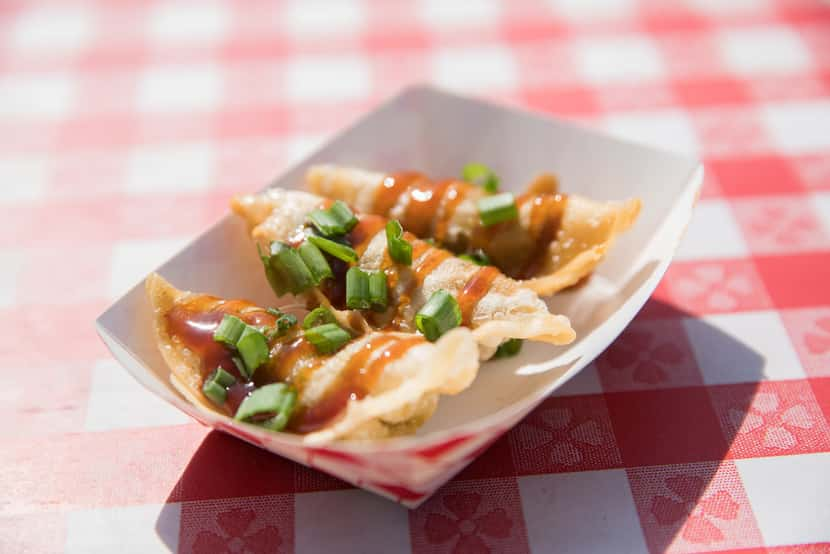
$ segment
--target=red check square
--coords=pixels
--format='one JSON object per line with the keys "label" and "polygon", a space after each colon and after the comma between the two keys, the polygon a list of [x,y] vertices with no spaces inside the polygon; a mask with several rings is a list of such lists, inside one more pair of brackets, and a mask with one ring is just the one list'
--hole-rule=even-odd
{"label": "red check square", "polygon": [[606,402],[623,462],[626,467],[714,460],[720,460],[727,451],[727,443],[722,437],[717,417],[704,387],[689,387],[676,389],[617,393],[606,393]]}
{"label": "red check square", "polygon": [[773,155],[760,155],[748,157],[732,158],[710,161],[706,168],[716,176],[723,192],[730,196],[751,196],[785,194],[796,194],[804,191],[800,176],[789,160],[785,157]]}
{"label": "red check square", "polygon": [[773,256],[760,256],[754,258],[755,264],[776,307],[781,308],[792,308],[830,305],[830,252],[819,252]]}

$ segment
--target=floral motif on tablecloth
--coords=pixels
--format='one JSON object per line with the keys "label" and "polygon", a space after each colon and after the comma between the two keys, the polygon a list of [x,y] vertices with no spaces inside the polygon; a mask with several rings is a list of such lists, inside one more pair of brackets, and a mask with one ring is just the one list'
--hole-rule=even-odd
{"label": "floral motif on tablecloth", "polygon": [[732,201],[732,207],[741,228],[747,244],[753,253],[789,253],[819,249],[830,246],[827,234],[819,222],[810,204],[809,197],[776,197],[774,203],[765,198],[741,198]]}
{"label": "floral motif on tablecloth", "polygon": [[654,466],[629,469],[628,474],[633,496],[639,512],[645,538],[652,552],[692,552],[756,546],[761,544],[761,538],[747,497],[734,464],[730,462],[707,462],[703,463],[666,466]]}
{"label": "floral motif on tablecloth", "polygon": [[670,320],[657,320],[635,321],[622,334],[597,360],[597,366],[604,389],[609,391],[639,389],[664,388],[668,386],[697,385],[701,383],[700,374],[681,321],[677,319]]}
{"label": "floral motif on tablecloth", "polygon": [[510,478],[484,480],[452,481],[441,489],[421,507],[410,513],[410,528],[413,552],[436,552],[457,554],[514,551],[520,552],[528,550],[524,521],[520,506],[518,487],[515,480]]}
{"label": "floral motif on tablecloth", "polygon": [[556,472],[619,467],[622,463],[606,408],[601,397],[565,397],[549,399],[524,420],[509,436],[517,469],[521,473]]}
{"label": "floral motif on tablecloth", "polygon": [[830,376],[830,308],[810,308],[809,309],[787,310],[781,312],[781,318],[789,334],[806,374],[812,377],[823,377]]}
{"label": "floral motif on tablecloth", "polygon": [[293,527],[294,507],[291,495],[276,495],[259,497],[187,502],[182,504],[179,546],[181,551],[202,554],[226,552],[235,554],[267,552],[293,552]]}
{"label": "floral motif on tablecloth", "polygon": [[779,455],[830,449],[830,429],[808,383],[800,380],[760,383],[757,390],[751,385],[735,385],[720,387],[710,392],[714,405],[727,438],[731,443],[730,452],[737,457]]}
{"label": "floral motif on tablecloth", "polygon": [[680,306],[694,313],[731,312],[766,308],[770,306],[770,300],[758,275],[751,262],[743,260],[727,260],[729,261],[677,264],[672,267],[667,275],[667,287],[673,300]]}

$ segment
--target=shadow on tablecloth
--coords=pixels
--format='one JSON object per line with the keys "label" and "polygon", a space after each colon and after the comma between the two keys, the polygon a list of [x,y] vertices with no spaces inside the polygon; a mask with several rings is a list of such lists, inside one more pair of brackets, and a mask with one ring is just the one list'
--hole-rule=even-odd
{"label": "shadow on tablecloth", "polygon": [[[316,550],[393,552],[404,545],[415,551],[441,549],[510,551],[597,551],[618,533],[629,536],[639,520],[642,532],[633,543],[618,542],[618,552],[647,549],[659,553],[678,540],[693,544],[707,531],[717,533],[718,513],[709,518],[706,506],[731,506],[730,499],[708,488],[737,477],[729,459],[741,456],[734,443],[754,397],[766,362],[756,351],[703,320],[654,299],[608,350],[564,388],[548,399],[418,509],[411,511],[324,474],[289,461],[217,431],[207,435],[170,494],[155,529],[168,547],[185,551],[241,551]],[[395,541],[408,536],[408,545]],[[712,374],[720,366],[725,375]]]}

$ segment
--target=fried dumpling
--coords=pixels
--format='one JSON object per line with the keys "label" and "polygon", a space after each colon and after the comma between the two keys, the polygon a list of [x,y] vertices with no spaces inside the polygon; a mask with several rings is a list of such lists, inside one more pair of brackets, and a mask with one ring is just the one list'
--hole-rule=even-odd
{"label": "fried dumpling", "polygon": [[[454,256],[448,251],[437,247],[408,233],[403,236],[412,246],[412,264],[408,266],[396,263],[389,254],[385,229],[387,220],[381,216],[357,214],[358,222],[344,238],[358,255],[357,266],[365,271],[382,271],[386,276],[390,297],[389,308],[382,313],[368,313],[367,317],[374,328],[416,332],[415,318],[418,312],[436,292],[444,290],[456,299],[461,313],[461,324],[473,329],[483,357],[489,357],[500,343],[511,338],[538,340],[554,344],[570,344],[575,335],[566,316],[550,314],[545,303],[530,289],[505,276],[494,266],[482,266]],[[307,224],[309,213],[316,209],[330,205],[332,201],[309,193],[274,188],[259,194],[239,196],[232,201],[233,210],[248,221],[253,238],[265,247],[275,240],[297,245],[310,230]],[[345,301],[343,279],[347,266],[331,259],[334,277],[312,292],[325,298],[316,300],[343,309]]]}
{"label": "fried dumpling", "polygon": [[[225,300],[212,296],[178,290],[160,276],[153,274],[146,280],[146,289],[153,308],[156,336],[161,353],[171,369],[171,382],[186,398],[200,407],[230,416],[239,415],[239,406],[266,387],[280,384],[296,398],[287,421],[286,431],[304,434],[304,442],[317,444],[339,439],[372,439],[412,433],[433,414],[441,394],[457,394],[469,386],[478,370],[477,346],[468,329],[454,328],[432,344],[419,335],[395,332],[373,332],[354,338],[333,354],[321,354],[302,329],[295,325],[278,336],[268,337],[268,358],[249,378],[242,374],[244,366],[234,359],[233,349],[214,339],[214,333],[227,314],[236,316],[246,324],[261,329],[275,328],[278,312],[260,307],[243,300]],[[211,379],[218,366],[227,373],[220,402],[205,392],[205,381]]]}
{"label": "fried dumpling", "polygon": [[544,174],[537,178],[524,194],[517,196],[518,219],[485,227],[480,221],[476,201],[486,194],[482,188],[459,180],[432,181],[423,174],[412,172],[389,174],[333,165],[320,165],[311,167],[306,175],[306,185],[313,193],[345,201],[364,213],[398,219],[406,230],[422,238],[432,238],[455,253],[483,251],[502,272],[515,279],[521,280],[538,294],[549,295],[574,284],[589,275],[606,254],[616,236],[629,228],[637,218],[641,204],[637,198],[619,202],[598,202],[582,196],[559,194],[555,177]]}

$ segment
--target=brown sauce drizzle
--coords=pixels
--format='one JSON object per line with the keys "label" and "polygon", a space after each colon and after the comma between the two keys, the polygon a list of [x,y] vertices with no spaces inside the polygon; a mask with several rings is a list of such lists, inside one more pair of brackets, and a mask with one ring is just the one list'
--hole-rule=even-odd
{"label": "brown sauce drizzle", "polygon": [[348,241],[357,253],[359,257],[364,253],[372,238],[385,227],[386,222],[386,218],[376,215],[361,215],[358,222],[346,236]]}
{"label": "brown sauce drizzle", "polygon": [[452,181],[448,180],[432,183],[425,179],[410,187],[407,192],[409,199],[401,219],[401,224],[415,235],[424,237],[429,236],[444,194]]}
{"label": "brown sauce drizzle", "polygon": [[400,172],[385,176],[376,193],[371,211],[378,215],[387,216],[390,210],[396,205],[400,198],[411,186],[417,182],[427,180],[423,173],[411,172]]}
{"label": "brown sauce drizzle", "polygon": [[567,196],[560,194],[544,194],[532,196],[527,195],[520,198],[521,203],[532,202],[532,206],[530,214],[530,223],[528,231],[533,238],[536,247],[525,266],[518,271],[517,276],[523,279],[533,278],[544,267],[545,257],[552,242],[556,239],[562,220],[567,203]]}
{"label": "brown sauce drizzle", "polygon": [[461,181],[452,181],[444,194],[443,210],[439,219],[435,224],[434,235],[435,239],[441,244],[445,241],[449,227],[449,224],[453,217],[458,206],[468,195],[474,185]]}
{"label": "brown sauce drizzle", "polygon": [[[359,400],[367,396],[380,377],[385,367],[390,363],[403,356],[408,349],[418,343],[422,343],[424,339],[420,337],[409,337],[405,338],[380,335],[371,339],[356,352],[342,369],[335,382],[317,403],[296,413],[290,424],[291,429],[299,433],[308,433],[321,429],[343,412],[351,399]],[[367,362],[380,349],[380,353],[371,363]]]}
{"label": "brown sauce drizzle", "polygon": [[468,280],[458,297],[458,302],[461,310],[463,326],[469,326],[476,306],[481,299],[488,293],[494,281],[501,273],[496,267],[491,266],[480,267]]}

